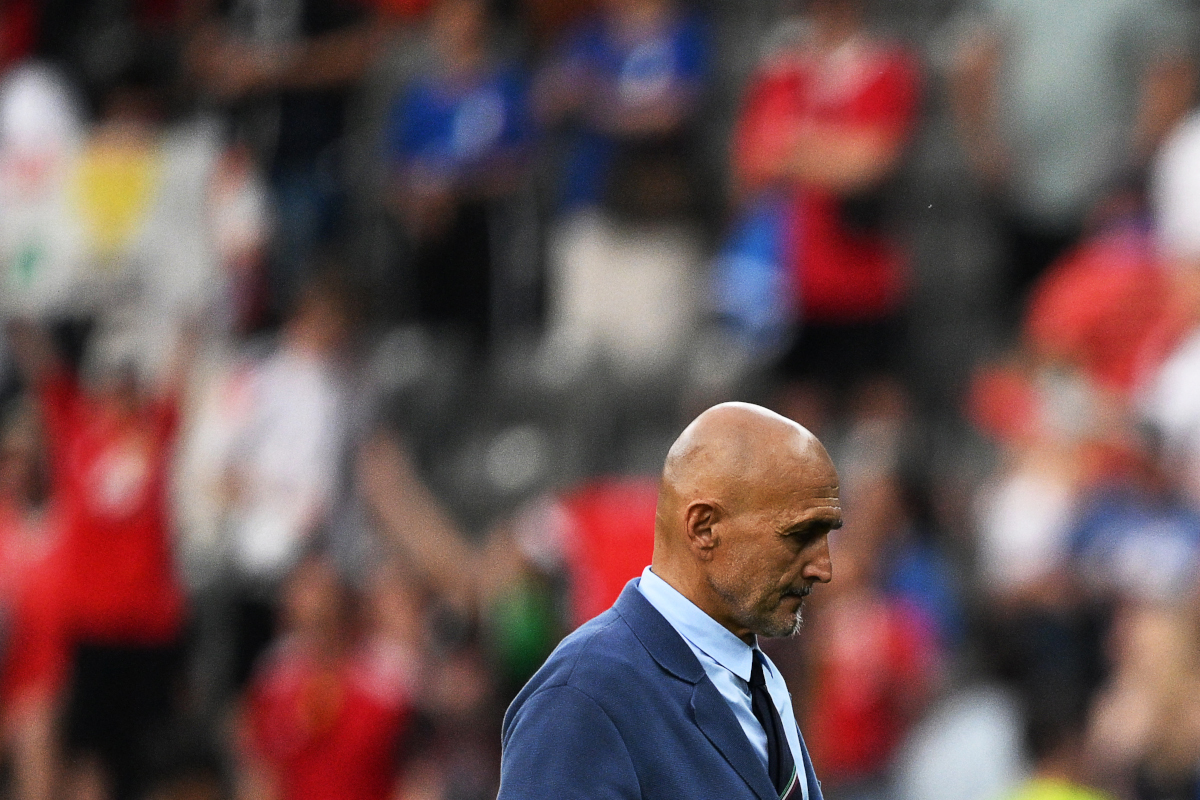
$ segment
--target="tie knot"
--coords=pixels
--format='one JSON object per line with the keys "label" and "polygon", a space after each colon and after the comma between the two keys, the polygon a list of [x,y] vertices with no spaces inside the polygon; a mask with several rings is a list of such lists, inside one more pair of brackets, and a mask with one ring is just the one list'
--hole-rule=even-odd
{"label": "tie knot", "polygon": [[765,680],[761,658],[756,650],[752,652],[753,662],[749,685],[752,689],[765,688]]}

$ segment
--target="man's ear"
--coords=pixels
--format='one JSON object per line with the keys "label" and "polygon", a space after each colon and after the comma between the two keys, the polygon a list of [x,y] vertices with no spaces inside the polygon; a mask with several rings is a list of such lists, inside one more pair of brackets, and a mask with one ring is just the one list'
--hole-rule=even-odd
{"label": "man's ear", "polygon": [[720,508],[714,502],[700,500],[689,504],[685,511],[685,527],[690,547],[695,554],[703,560],[709,560],[712,556],[712,551],[719,543],[719,537],[715,528],[721,516]]}

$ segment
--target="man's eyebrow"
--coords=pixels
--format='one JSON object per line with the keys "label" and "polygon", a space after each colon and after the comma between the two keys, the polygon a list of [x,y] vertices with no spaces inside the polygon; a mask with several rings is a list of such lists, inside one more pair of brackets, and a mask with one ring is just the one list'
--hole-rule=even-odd
{"label": "man's eyebrow", "polygon": [[836,530],[843,527],[843,517],[839,514],[835,517],[832,515],[820,515],[806,518],[792,523],[784,527],[782,534],[787,535],[797,533],[814,526],[827,526],[831,530]]}

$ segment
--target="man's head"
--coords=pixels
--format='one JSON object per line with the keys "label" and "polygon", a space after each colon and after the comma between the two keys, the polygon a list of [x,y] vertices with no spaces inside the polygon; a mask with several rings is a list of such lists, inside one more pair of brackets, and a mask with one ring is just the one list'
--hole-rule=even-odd
{"label": "man's head", "polygon": [[752,634],[784,637],[799,630],[802,599],[816,582],[828,583],[832,575],[827,535],[842,524],[837,472],[820,442],[802,426],[760,407],[741,403],[726,403],[708,409],[688,426],[670,449],[663,469],[656,519],[653,571],[732,632],[745,640]]}

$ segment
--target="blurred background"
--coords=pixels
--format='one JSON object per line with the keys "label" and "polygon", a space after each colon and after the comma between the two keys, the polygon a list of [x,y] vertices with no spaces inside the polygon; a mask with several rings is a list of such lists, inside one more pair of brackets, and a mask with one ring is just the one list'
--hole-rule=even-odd
{"label": "blurred background", "polygon": [[15,800],[471,800],[496,796],[503,709],[562,636],[606,607],[649,560],[657,474],[669,443],[697,412],[724,399],[760,402],[814,429],[841,472],[846,527],[832,537],[836,580],[813,593],[799,639],[772,642],[829,800],[1197,800],[1200,796],[1200,115],[1195,112],[1200,2],[1150,0],[0,0],[0,792]]}

